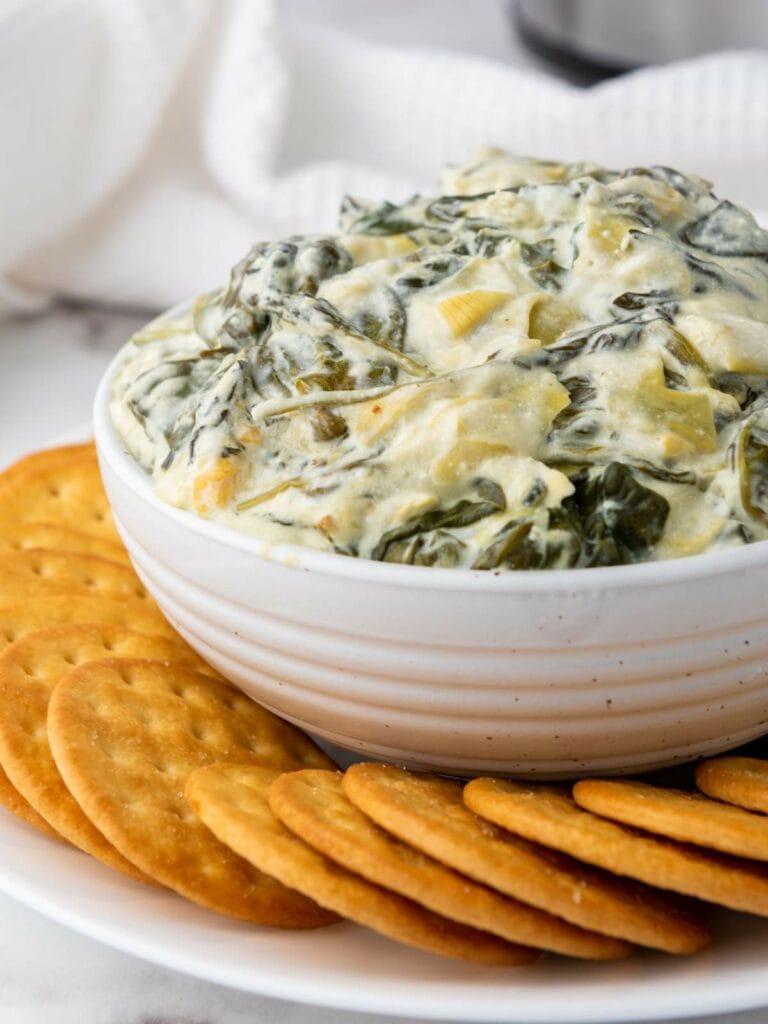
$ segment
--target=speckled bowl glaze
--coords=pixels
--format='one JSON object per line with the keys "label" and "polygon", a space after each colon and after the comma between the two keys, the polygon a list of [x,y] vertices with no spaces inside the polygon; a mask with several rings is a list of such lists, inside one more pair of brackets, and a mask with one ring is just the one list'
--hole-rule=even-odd
{"label": "speckled bowl glaze", "polygon": [[173,507],[156,498],[151,480],[122,448],[108,417],[109,389],[119,355],[99,387],[95,409],[95,434],[104,481],[119,529],[140,576],[174,625],[206,659],[256,700],[315,735],[362,756],[460,773],[496,773],[554,778],[587,773],[619,773],[649,769],[731,748],[768,730],[768,542],[675,561],[582,570],[491,573],[385,564],[288,546],[271,546]]}

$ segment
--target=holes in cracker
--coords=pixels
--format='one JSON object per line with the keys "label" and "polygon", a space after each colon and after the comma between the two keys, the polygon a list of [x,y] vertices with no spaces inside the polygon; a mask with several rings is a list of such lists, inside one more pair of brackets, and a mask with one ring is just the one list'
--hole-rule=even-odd
{"label": "holes in cracker", "polygon": [[[168,810],[169,815],[176,818],[182,822],[187,823],[198,820],[193,812],[187,806],[179,804],[181,805],[171,805]],[[202,864],[198,866],[204,869],[204,865]]]}
{"label": "holes in cracker", "polygon": [[118,678],[126,687],[131,687],[135,684],[130,674],[129,669],[122,666],[116,666],[114,670]]}

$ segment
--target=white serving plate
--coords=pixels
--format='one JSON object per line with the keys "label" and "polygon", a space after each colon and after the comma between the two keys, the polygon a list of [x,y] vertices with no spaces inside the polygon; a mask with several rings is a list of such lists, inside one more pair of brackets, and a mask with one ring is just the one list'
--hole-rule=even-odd
{"label": "white serving plate", "polygon": [[624,963],[596,964],[545,956],[536,966],[508,970],[476,967],[412,950],[349,923],[309,932],[291,932],[247,926],[204,910],[168,892],[150,889],[118,875],[81,853],[38,834],[0,808],[0,890],[58,922],[123,951],[195,977],[261,995],[338,1009],[450,1021],[570,1024],[659,1020],[748,1009],[768,1004],[768,973],[764,964],[768,942],[768,920],[724,913],[717,916],[713,948],[692,958],[678,958],[650,953],[636,953]]}

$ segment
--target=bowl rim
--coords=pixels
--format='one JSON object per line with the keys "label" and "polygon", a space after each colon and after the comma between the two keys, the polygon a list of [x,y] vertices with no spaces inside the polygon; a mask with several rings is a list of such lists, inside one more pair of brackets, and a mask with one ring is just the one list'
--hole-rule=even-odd
{"label": "bowl rim", "polygon": [[[497,570],[449,569],[382,562],[321,551],[293,543],[275,543],[212,521],[163,501],[156,494],[150,477],[125,450],[113,425],[109,411],[112,379],[129,352],[130,337],[110,362],[98,385],[93,405],[93,428],[98,455],[121,480],[154,510],[176,524],[207,540],[253,556],[260,560],[290,568],[371,583],[431,590],[497,592],[505,593],[588,592],[689,582],[759,567],[768,567],[768,539],[737,547],[676,558],[624,565],[565,569]],[[153,320],[173,319],[189,311],[193,302],[185,301],[172,307]]]}

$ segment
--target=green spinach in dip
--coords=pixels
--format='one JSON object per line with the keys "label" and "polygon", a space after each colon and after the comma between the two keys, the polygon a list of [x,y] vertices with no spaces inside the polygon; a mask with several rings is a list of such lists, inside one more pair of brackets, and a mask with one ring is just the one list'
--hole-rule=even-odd
{"label": "green spinach in dip", "polygon": [[702,179],[659,166],[610,171],[591,164],[569,165],[518,158],[489,149],[469,165],[445,173],[442,196],[376,203],[348,198],[342,204],[340,234],[259,243],[234,268],[226,288],[200,297],[184,318],[156,320],[132,339],[113,383],[112,418],[128,450],[152,476],[161,497],[175,505],[271,542],[290,542],[351,556],[420,565],[496,570],[601,566],[675,557],[768,538],[768,235],[747,212],[715,196]]}

